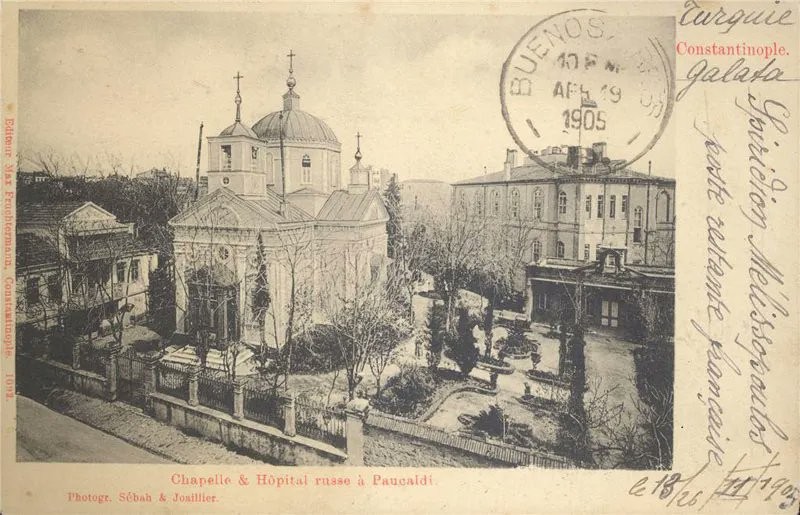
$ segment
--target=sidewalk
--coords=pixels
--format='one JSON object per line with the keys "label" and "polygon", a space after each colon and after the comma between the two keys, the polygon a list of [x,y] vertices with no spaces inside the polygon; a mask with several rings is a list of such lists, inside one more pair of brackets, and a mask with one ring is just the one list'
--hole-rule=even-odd
{"label": "sidewalk", "polygon": [[137,408],[119,402],[111,403],[68,390],[62,390],[49,407],[54,410],[102,431],[117,437],[131,444],[149,451],[177,463],[199,465],[207,464],[264,465],[264,462],[239,454],[220,444],[184,434],[176,428],[164,424],[150,417]]}

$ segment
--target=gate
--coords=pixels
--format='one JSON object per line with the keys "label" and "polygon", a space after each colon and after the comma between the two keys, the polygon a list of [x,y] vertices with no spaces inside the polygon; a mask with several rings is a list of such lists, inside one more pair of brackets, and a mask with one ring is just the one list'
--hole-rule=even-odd
{"label": "gate", "polygon": [[145,407],[145,359],[137,354],[133,348],[129,348],[119,354],[117,366],[117,393],[118,399],[133,405],[141,407]]}

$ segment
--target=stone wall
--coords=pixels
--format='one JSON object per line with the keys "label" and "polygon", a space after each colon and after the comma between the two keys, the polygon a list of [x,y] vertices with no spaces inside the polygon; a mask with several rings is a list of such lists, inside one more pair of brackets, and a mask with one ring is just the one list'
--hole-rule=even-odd
{"label": "stone wall", "polygon": [[530,449],[448,432],[438,428],[407,419],[373,411],[366,417],[363,432],[364,464],[370,466],[490,467],[495,468],[521,466],[532,466],[544,468],[575,468],[574,464],[562,457]]}
{"label": "stone wall", "polygon": [[457,467],[488,468],[511,467],[510,465],[471,453],[453,449],[442,445],[409,436],[399,433],[365,425],[364,430],[364,461],[366,466],[429,467]]}
{"label": "stone wall", "polygon": [[181,429],[187,433],[199,435],[224,445],[263,457],[277,464],[288,465],[323,466],[327,465],[346,464],[348,455],[333,446],[298,435],[289,436],[277,429],[247,420],[237,420],[227,414],[201,406],[191,406],[184,401],[157,392],[150,395],[152,402],[153,416],[158,420]]}

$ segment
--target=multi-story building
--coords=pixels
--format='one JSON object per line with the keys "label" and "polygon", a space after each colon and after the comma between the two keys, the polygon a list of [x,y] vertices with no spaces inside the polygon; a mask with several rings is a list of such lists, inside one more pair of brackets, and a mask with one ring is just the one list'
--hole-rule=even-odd
{"label": "multi-story building", "polygon": [[91,202],[75,201],[51,203],[21,203],[18,207],[16,257],[17,298],[17,325],[30,324],[42,329],[51,329],[58,324],[71,333],[80,334],[96,330],[104,320],[123,311],[121,319],[125,324],[148,313],[149,273],[157,267],[157,253],[143,244],[135,237],[133,224],[119,223],[115,216]]}
{"label": "multi-story building", "polygon": [[[601,289],[607,293],[617,287],[609,284],[609,276],[623,272],[673,276],[675,216],[675,180],[647,173],[636,172],[608,158],[605,143],[595,143],[591,148],[569,147],[548,147],[537,154],[538,161],[527,156],[522,164],[516,164],[516,150],[508,150],[503,170],[454,183],[454,197],[459,206],[465,206],[476,216],[487,218],[490,223],[526,229],[529,265],[525,286],[529,312],[533,315],[551,310],[554,304],[567,304],[566,293],[558,273],[592,265],[586,270],[593,270],[593,264],[602,259],[619,260],[619,267],[599,267],[606,280]],[[624,300],[616,294],[602,298],[588,310],[591,317],[601,325],[618,327]],[[621,288],[629,290],[636,281],[629,281]]]}

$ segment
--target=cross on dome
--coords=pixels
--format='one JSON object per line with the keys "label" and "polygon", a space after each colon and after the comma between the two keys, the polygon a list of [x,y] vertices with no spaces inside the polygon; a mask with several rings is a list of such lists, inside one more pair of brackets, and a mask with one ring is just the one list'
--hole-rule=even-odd
{"label": "cross on dome", "polygon": [[296,80],[293,76],[293,57],[297,56],[295,55],[291,49],[288,55],[290,61],[289,66],[289,76],[287,79],[287,85],[290,91],[294,88],[296,84]]}

